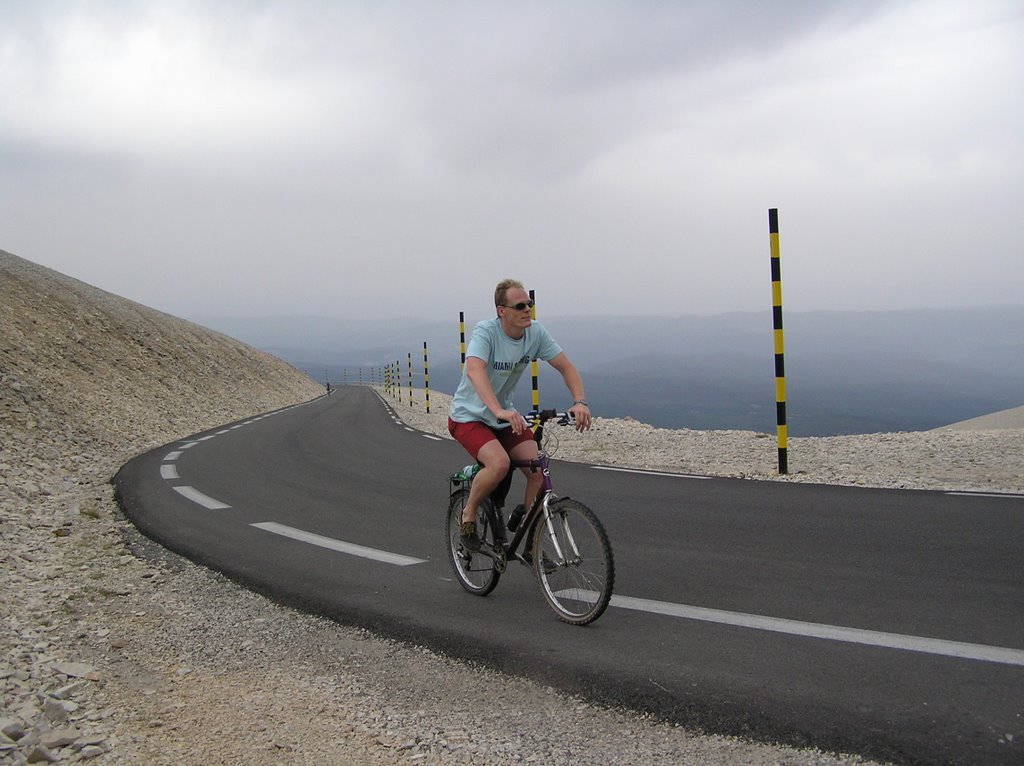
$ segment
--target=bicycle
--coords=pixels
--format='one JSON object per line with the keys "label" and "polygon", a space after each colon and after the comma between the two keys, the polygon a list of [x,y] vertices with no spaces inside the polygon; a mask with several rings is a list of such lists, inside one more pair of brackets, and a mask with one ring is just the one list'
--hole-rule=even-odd
{"label": "bicycle", "polygon": [[[460,540],[460,525],[473,477],[482,466],[477,462],[448,477],[450,496],[446,525],[449,560],[462,587],[473,595],[486,596],[495,588],[509,561],[514,560],[532,567],[546,602],[562,622],[585,626],[600,617],[609,604],[614,584],[614,558],[607,534],[594,512],[580,502],[554,495],[548,454],[542,448],[545,424],[553,420],[559,425],[569,425],[574,422],[570,413],[545,410],[524,414],[528,425],[533,428],[540,455],[533,461],[514,461],[505,480],[478,506],[477,533],[480,539],[480,549],[472,552]],[[540,470],[543,476],[543,486],[529,511],[518,506],[506,521],[502,510],[516,468]],[[517,551],[524,541],[528,541],[522,554]]]}

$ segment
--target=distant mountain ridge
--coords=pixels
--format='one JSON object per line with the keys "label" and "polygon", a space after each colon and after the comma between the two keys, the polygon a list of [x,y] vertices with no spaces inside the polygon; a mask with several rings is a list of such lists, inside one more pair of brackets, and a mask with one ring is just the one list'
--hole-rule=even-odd
{"label": "distant mountain ridge", "polygon": [[[1024,404],[1024,305],[867,312],[812,312],[787,314],[784,318],[789,433],[794,436],[827,435],[929,429]],[[746,429],[772,433],[775,427],[775,387],[771,315],[768,311],[707,316],[550,317],[542,319],[583,373],[588,395],[600,415],[632,418],[661,427],[704,429]],[[422,347],[428,342],[431,388],[451,393],[459,376],[458,323],[412,319],[351,320],[309,317],[224,318],[191,317],[196,321],[282,358],[317,380],[354,381],[371,369],[398,362],[405,382],[410,354],[415,385],[422,386]],[[541,364],[541,402],[561,406],[567,396],[557,374]],[[529,404],[528,381],[522,382],[520,407]],[[467,320],[467,337],[475,322]]]}

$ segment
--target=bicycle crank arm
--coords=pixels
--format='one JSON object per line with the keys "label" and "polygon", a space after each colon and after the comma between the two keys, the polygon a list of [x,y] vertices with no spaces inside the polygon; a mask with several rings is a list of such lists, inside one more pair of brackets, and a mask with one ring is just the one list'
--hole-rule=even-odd
{"label": "bicycle crank arm", "polygon": [[483,543],[478,553],[492,559],[495,563],[495,570],[502,574],[506,570],[507,564],[507,555],[504,548],[496,548],[487,543]]}

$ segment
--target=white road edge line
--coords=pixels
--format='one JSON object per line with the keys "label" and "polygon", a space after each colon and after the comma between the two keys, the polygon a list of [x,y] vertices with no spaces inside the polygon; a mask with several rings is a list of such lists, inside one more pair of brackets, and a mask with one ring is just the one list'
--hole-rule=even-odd
{"label": "white road edge line", "polygon": [[309,532],[273,522],[252,523],[251,526],[292,539],[332,550],[399,566],[408,566],[427,562],[424,560],[337,540]]}
{"label": "white road edge line", "polygon": [[176,480],[180,478],[176,466],[170,463],[165,463],[160,466],[160,474],[162,479],[169,480]]}
{"label": "white road edge line", "polygon": [[177,451],[172,451],[167,454],[164,458],[165,461],[175,461],[181,456],[182,452],[181,450],[175,450]]}
{"label": "white road edge line", "polygon": [[675,478],[696,479],[706,480],[712,478],[708,476],[691,475],[656,471],[605,466],[591,465],[592,469],[608,471],[612,471],[648,475],[662,476]]}
{"label": "white road edge line", "polygon": [[421,434],[426,438],[432,440],[439,441],[443,441],[443,439],[434,435],[430,434]]}
{"label": "white road edge line", "polygon": [[210,510],[218,510],[231,508],[231,506],[221,502],[202,493],[190,486],[184,485],[182,486],[174,486],[172,489],[188,499]]}
{"label": "white road edge line", "polygon": [[1024,650],[867,630],[777,618],[622,596],[612,596],[610,606],[696,620],[809,637],[952,657],[1020,666],[1024,666]]}
{"label": "white road edge line", "polygon": [[977,497],[985,497],[1009,499],[1020,499],[1024,498],[1024,494],[994,493],[974,492],[952,491],[948,491],[944,494],[954,496]]}

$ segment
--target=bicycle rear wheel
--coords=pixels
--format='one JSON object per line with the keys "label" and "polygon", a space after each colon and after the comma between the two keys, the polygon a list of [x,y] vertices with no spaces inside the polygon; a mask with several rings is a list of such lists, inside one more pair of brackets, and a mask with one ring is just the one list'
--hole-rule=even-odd
{"label": "bicycle rear wheel", "polygon": [[614,562],[611,547],[606,532],[594,513],[581,503],[565,498],[551,504],[549,521],[538,520],[532,545],[533,567],[546,602],[561,620],[576,625],[586,625],[600,617],[609,604],[614,584]]}
{"label": "bicycle rear wheel", "polygon": [[[485,596],[495,588],[500,578],[500,572],[496,564],[495,559],[483,552],[474,552],[465,548],[460,539],[460,529],[463,510],[469,497],[469,488],[462,488],[452,493],[448,510],[446,525],[446,542],[450,562],[460,584],[463,588],[474,595]],[[476,523],[479,536],[485,547],[495,548],[494,530],[491,525],[492,515],[485,506],[491,502],[486,499],[478,510]]]}

